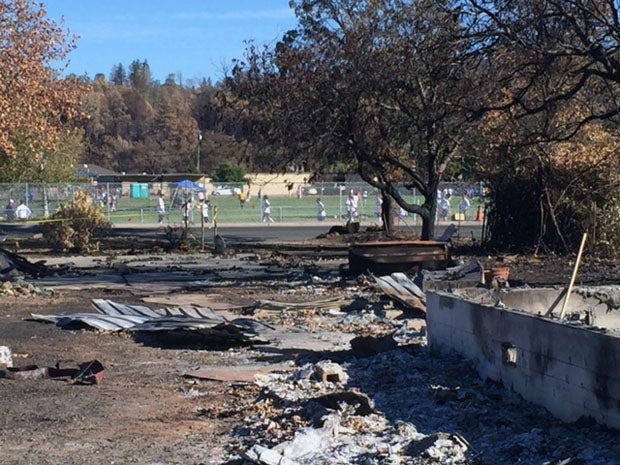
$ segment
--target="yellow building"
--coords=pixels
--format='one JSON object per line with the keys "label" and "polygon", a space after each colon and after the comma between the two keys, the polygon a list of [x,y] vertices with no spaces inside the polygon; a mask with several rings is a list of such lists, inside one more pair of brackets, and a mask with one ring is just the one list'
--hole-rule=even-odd
{"label": "yellow building", "polygon": [[204,180],[205,186],[210,194],[213,194],[217,188],[225,185],[243,188],[244,192],[250,191],[252,197],[258,196],[260,190],[260,195],[279,196],[288,195],[295,196],[298,189],[308,186],[309,173],[287,173],[283,174],[263,173],[250,173],[245,176],[248,180],[247,184],[242,185],[231,183],[214,183],[208,178]]}

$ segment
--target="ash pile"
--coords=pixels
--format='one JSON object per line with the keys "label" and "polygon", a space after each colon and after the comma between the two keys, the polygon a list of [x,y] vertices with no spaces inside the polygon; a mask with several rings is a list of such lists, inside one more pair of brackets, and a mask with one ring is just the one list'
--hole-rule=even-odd
{"label": "ash pile", "polygon": [[[235,430],[229,441],[228,464],[294,465],[299,464],[493,464],[557,465],[580,464],[610,465],[620,463],[620,445],[617,432],[601,427],[586,419],[574,424],[562,423],[543,409],[525,401],[499,384],[481,379],[467,363],[456,356],[439,358],[428,352],[422,316],[406,312],[397,318],[388,317],[393,310],[386,303],[383,310],[376,303],[362,307],[349,305],[340,312],[323,312],[318,319],[322,320],[321,328],[331,331],[356,329],[364,334],[351,339],[349,346],[340,351],[324,353],[315,352],[299,357],[295,369],[282,372],[257,375],[251,388],[231,385],[244,409],[243,426]],[[265,355],[257,352],[256,359]]]}

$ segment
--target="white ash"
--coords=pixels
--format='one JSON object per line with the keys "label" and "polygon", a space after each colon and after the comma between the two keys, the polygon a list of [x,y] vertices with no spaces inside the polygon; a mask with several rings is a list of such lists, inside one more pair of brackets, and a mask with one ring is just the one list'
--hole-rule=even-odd
{"label": "white ash", "polygon": [[[457,358],[435,358],[430,355],[422,338],[418,343],[362,359],[349,358],[347,362],[341,364],[349,378],[346,386],[316,380],[316,365],[305,365],[293,374],[262,377],[260,384],[267,395],[277,399],[283,405],[281,415],[270,418],[263,410],[245,418],[248,426],[231,445],[232,458],[241,453],[248,463],[266,463],[256,449],[282,464],[412,464],[419,465],[442,464],[489,464],[552,465],[568,464],[609,465],[620,463],[620,445],[618,433],[592,424],[565,424],[555,419],[543,409],[528,403],[496,384],[480,380],[467,363]],[[292,436],[284,431],[291,426],[290,418],[303,413],[310,400],[326,394],[354,389],[371,398],[376,413],[360,416],[351,405],[342,405],[338,412],[327,410],[322,419],[322,425],[300,426],[294,429]]]}

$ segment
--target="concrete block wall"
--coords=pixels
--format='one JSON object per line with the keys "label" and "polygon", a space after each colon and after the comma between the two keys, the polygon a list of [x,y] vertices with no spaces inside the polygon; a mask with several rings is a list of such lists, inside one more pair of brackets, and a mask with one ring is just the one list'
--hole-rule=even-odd
{"label": "concrete block wall", "polygon": [[514,390],[527,400],[546,407],[553,415],[565,421],[575,421],[582,417],[591,417],[600,423],[620,430],[620,338],[613,334],[581,327],[573,327],[557,321],[523,312],[465,300],[459,296],[443,292],[428,292],[427,297],[427,326],[429,347],[436,354],[456,352],[473,362],[481,377],[501,381],[507,389]]}
{"label": "concrete block wall", "polygon": [[[616,286],[596,286],[594,287],[576,287],[571,294],[566,311],[566,316],[575,315],[586,316],[585,321],[591,326],[607,329],[620,329],[620,288]],[[502,301],[507,307],[522,310],[528,313],[544,316],[559,316],[565,299],[565,288],[539,288],[537,289],[513,289],[502,293]]]}

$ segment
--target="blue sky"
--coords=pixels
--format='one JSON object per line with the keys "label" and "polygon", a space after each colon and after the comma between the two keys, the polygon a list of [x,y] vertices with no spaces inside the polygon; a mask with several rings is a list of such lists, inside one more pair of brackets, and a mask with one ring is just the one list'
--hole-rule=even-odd
{"label": "blue sky", "polygon": [[290,0],[44,0],[48,17],[59,20],[62,15],[65,19],[65,29],[69,29],[70,34],[79,36],[77,47],[69,56],[70,64],[69,72],[79,75],[87,74],[92,78],[98,73],[102,73],[108,78],[113,65],[120,63],[127,67],[136,59],[148,61],[154,79],[164,81],[168,75],[180,73],[184,82],[192,79],[211,78],[214,83],[223,78],[223,71],[231,62],[232,58],[242,58],[245,47],[244,40],[252,40],[258,44],[273,44],[282,34],[296,25],[296,19],[288,4]]}

